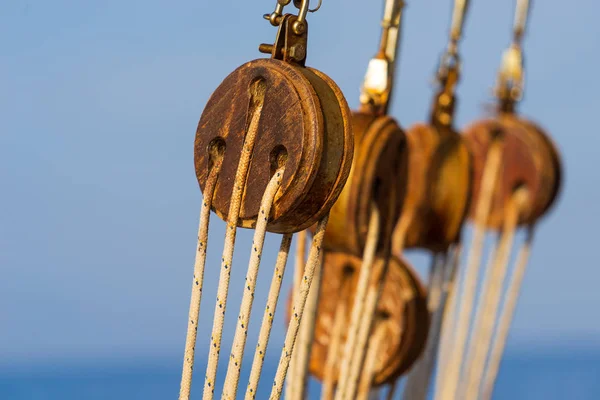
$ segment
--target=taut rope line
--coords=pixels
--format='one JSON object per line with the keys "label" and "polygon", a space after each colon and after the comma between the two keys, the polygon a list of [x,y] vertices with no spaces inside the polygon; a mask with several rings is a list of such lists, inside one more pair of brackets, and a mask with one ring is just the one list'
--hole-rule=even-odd
{"label": "taut rope line", "polygon": [[[297,357],[296,368],[294,380],[297,386],[294,387],[295,391],[291,400],[304,400],[307,382],[308,368],[310,359],[310,354],[314,337],[318,303],[320,296],[320,289],[323,275],[320,271],[317,275],[317,279],[313,280],[305,308],[306,315],[304,317],[300,326],[298,341],[299,349],[297,346],[294,357]],[[324,253],[320,253],[322,258],[317,268],[320,270],[324,267],[323,262]]]}
{"label": "taut rope line", "polygon": [[505,218],[502,235],[490,269],[487,271],[482,290],[482,299],[475,319],[468,356],[464,372],[464,378],[461,382],[462,390],[458,392],[464,394],[461,398],[469,400],[478,398],[479,386],[483,373],[497,315],[503,287],[518,221],[521,214],[528,202],[528,194],[527,189],[521,188],[516,190],[511,199]]}
{"label": "taut rope line", "polygon": [[489,400],[491,397],[510,328],[519,296],[522,282],[524,277],[532,245],[534,233],[534,228],[530,226],[527,230],[527,238],[520,251],[513,272],[499,320],[491,347],[491,352],[485,372],[483,380],[482,399]]}
{"label": "taut rope line", "polygon": [[469,330],[470,320],[474,302],[485,235],[485,222],[491,208],[492,196],[501,167],[502,143],[500,139],[496,138],[489,151],[482,180],[478,203],[476,207],[474,229],[472,241],[465,271],[461,299],[457,313],[456,329],[451,348],[452,350],[447,361],[440,371],[443,377],[441,379],[442,385],[436,392],[436,399],[445,400],[454,400],[461,368],[467,338]]}
{"label": "taut rope line", "polygon": [[310,288],[316,271],[322,275],[322,269],[317,264],[322,263],[321,253],[323,250],[322,246],[326,227],[329,217],[329,212],[318,222],[309,254],[308,261],[305,268],[301,284],[299,293],[292,309],[291,317],[275,378],[270,396],[270,400],[276,400],[280,399],[291,357],[293,353],[295,342],[297,337]]}
{"label": "taut rope line", "polygon": [[207,180],[205,192],[201,208],[195,261],[191,296],[188,321],[188,327],[185,346],[184,359],[179,399],[182,400],[188,400],[190,396],[195,354],[195,349],[202,293],[208,241],[208,233],[212,201],[222,163],[222,153],[211,169]]}
{"label": "taut rope line", "polygon": [[283,277],[286,267],[287,261],[293,234],[284,234],[282,239],[269,292],[266,306],[263,317],[257,345],[255,352],[245,399],[250,400],[254,399],[255,397],[263,366],[270,335],[273,324],[273,320],[278,302]]}
{"label": "taut rope line", "polygon": [[367,400],[371,391],[371,387],[377,365],[380,349],[385,337],[385,327],[381,324],[375,323],[374,335],[369,339],[367,354],[364,364],[360,380],[358,394],[356,398],[358,400]]}
{"label": "taut rope line", "polygon": [[357,339],[357,343],[351,363],[350,374],[345,391],[345,395],[344,399],[350,400],[354,400],[359,382],[361,368],[368,348],[369,334],[371,333],[376,313],[376,308],[382,293],[389,265],[390,256],[389,252],[385,258],[376,260],[373,268],[373,272],[363,310],[363,314],[361,318],[361,324]]}
{"label": "taut rope line", "polygon": [[253,240],[250,261],[248,267],[242,299],[226,376],[222,398],[229,400],[234,400],[236,396],[242,364],[253,302],[256,288],[256,282],[258,275],[263,247],[265,238],[268,220],[275,196],[281,185],[282,178],[285,167],[280,167],[273,175],[263,195]]}
{"label": "taut rope line", "polygon": [[258,128],[264,102],[265,90],[258,90],[258,97],[254,101],[250,124],[245,138],[241,156],[239,161],[232,193],[226,228],[226,233],[215,309],[209,356],[205,379],[203,400],[212,400],[214,396],[214,391],[223,330],[234,248],[238,221],[244,189],[254,146],[258,132]]}
{"label": "taut rope line", "polygon": [[321,399],[324,400],[333,400],[335,388],[335,381],[337,377],[334,375],[336,364],[338,361],[341,341],[343,334],[344,323],[346,322],[346,303],[343,299],[344,294],[344,284],[342,284],[342,290],[340,290],[340,296],[341,300],[337,306],[334,319],[334,323],[330,338],[330,342],[328,346],[328,352],[326,362]]}
{"label": "taut rope line", "polygon": [[[295,303],[304,271],[306,262],[306,244],[308,232],[305,230],[297,233],[297,244],[295,256],[294,277],[292,295],[292,304]],[[292,399],[295,389],[297,370],[297,365],[298,357],[296,352],[292,357],[289,369],[286,383],[285,394],[285,399],[288,400]]]}
{"label": "taut rope line", "polygon": [[458,294],[458,288],[460,281],[461,270],[459,270],[460,258],[462,251],[462,247],[458,246],[455,250],[453,257],[453,268],[451,272],[455,276],[448,281],[445,289],[447,298],[444,311],[442,322],[440,342],[438,346],[438,360],[437,364],[438,372],[435,381],[435,392],[436,394],[441,384],[442,372],[446,367],[451,351],[450,344],[453,338],[455,327],[455,319]]}
{"label": "taut rope line", "polygon": [[374,203],[372,206],[365,248],[363,254],[363,260],[360,271],[353,305],[352,306],[351,316],[340,368],[338,386],[334,400],[344,400],[343,393],[348,382],[349,374],[353,355],[356,350],[356,347],[361,320],[366,299],[369,282],[371,278],[380,232],[380,215],[377,207]]}

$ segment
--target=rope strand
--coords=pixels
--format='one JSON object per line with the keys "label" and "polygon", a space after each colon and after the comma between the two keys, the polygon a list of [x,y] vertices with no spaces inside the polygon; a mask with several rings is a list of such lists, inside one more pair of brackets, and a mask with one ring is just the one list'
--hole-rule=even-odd
{"label": "rope strand", "polygon": [[374,278],[369,287],[361,319],[361,326],[359,332],[355,353],[351,363],[350,374],[345,392],[345,399],[350,400],[354,400],[357,389],[360,372],[366,354],[368,341],[376,314],[377,305],[382,292],[387,274],[389,263],[389,255],[383,259],[376,260],[373,276]]}
{"label": "rope strand", "polygon": [[438,253],[433,256],[428,291],[428,307],[430,315],[431,323],[427,338],[426,346],[424,351],[417,363],[413,366],[408,377],[403,396],[403,400],[420,400],[425,398],[427,392],[428,376],[431,366],[434,362],[435,356],[437,349],[443,309],[443,287],[445,283],[445,274],[447,254]]}
{"label": "rope strand", "polygon": [[490,356],[483,380],[483,389],[482,400],[489,400],[491,397],[510,328],[519,296],[524,275],[526,270],[532,244],[533,240],[533,228],[529,228],[527,234],[527,238],[520,251],[507,292],[506,299],[503,307],[501,313],[496,332],[491,347],[492,348]]}
{"label": "rope strand", "polygon": [[[294,387],[295,391],[291,400],[303,400],[305,396],[307,381],[308,370],[312,345],[317,314],[317,308],[320,295],[320,288],[323,274],[317,274],[318,279],[313,280],[305,307],[305,314],[301,323],[297,346],[294,357],[297,357],[295,375],[294,379],[295,383]],[[321,269],[323,266],[323,261],[322,259],[317,268]],[[322,258],[325,253],[321,253]]]}
{"label": "rope strand", "polygon": [[283,278],[285,271],[293,234],[284,234],[282,239],[268,296],[267,303],[263,317],[257,345],[255,352],[248,386],[245,397],[246,400],[251,400],[255,399],[264,361],[273,324],[273,320],[278,302]]}
{"label": "rope strand", "polygon": [[[300,289],[300,284],[305,267],[306,261],[306,251],[307,231],[303,230],[297,235],[298,239],[295,256],[294,277],[292,295],[292,304],[295,304],[296,299]],[[288,373],[285,391],[285,400],[291,400],[295,391],[295,383],[298,358],[296,353],[292,357],[289,368]]]}
{"label": "rope strand", "polygon": [[435,388],[436,398],[438,390],[441,384],[440,380],[442,376],[442,371],[445,371],[451,349],[450,344],[454,333],[454,329],[457,299],[458,295],[458,289],[460,277],[459,265],[462,246],[460,243],[454,250],[452,258],[452,266],[451,275],[445,288],[447,297],[441,329],[441,336],[438,351],[438,364],[435,382]]}
{"label": "rope strand", "polygon": [[371,277],[380,231],[380,215],[376,205],[372,205],[365,248],[363,252],[363,259],[356,288],[356,292],[352,308],[350,321],[342,358],[339,376],[338,388],[335,396],[335,400],[342,400],[346,386],[348,383],[349,373],[353,354],[356,349],[356,344],[359,328],[362,322],[361,319],[363,307],[366,299],[369,281]]}
{"label": "rope strand", "polygon": [[483,246],[485,235],[485,223],[488,217],[491,206],[492,197],[501,166],[502,146],[501,140],[495,139],[490,146],[482,178],[478,204],[476,206],[473,236],[464,277],[462,294],[457,316],[456,327],[451,353],[441,378],[442,385],[436,395],[436,400],[454,400],[455,396],[467,338],[478,279]]}
{"label": "rope strand", "polygon": [[385,326],[380,323],[376,325],[375,333],[369,341],[367,354],[362,372],[358,394],[356,398],[358,400],[367,400],[370,394],[373,381],[376,371],[379,353],[384,339],[385,331]]}
{"label": "rope strand", "polygon": [[527,189],[518,189],[511,198],[504,222],[503,229],[497,252],[494,257],[491,268],[487,271],[482,290],[482,297],[475,320],[464,374],[465,378],[461,383],[462,389],[459,393],[465,394],[459,398],[470,400],[478,398],[480,384],[492,336],[494,325],[496,320],[503,287],[516,230],[520,214],[527,201]]}
{"label": "rope strand", "polygon": [[343,335],[343,330],[346,318],[346,302],[345,295],[348,295],[342,289],[339,302],[336,308],[334,323],[329,342],[328,347],[321,398],[323,400],[332,400],[334,395],[336,378],[339,381],[339,377],[335,375],[337,362],[339,358],[340,346]]}
{"label": "rope strand", "polygon": [[293,306],[291,319],[288,328],[278,367],[270,396],[270,400],[279,400],[281,396],[291,357],[294,351],[294,347],[310,288],[316,271],[321,275],[323,270],[317,266],[322,262],[321,252],[323,251],[322,246],[326,226],[329,218],[329,213],[318,222],[309,254],[308,261],[303,276],[298,297]]}
{"label": "rope strand", "polygon": [[226,232],[215,308],[209,355],[206,372],[203,396],[203,400],[212,400],[214,396],[218,363],[221,346],[222,336],[229,286],[232,263],[237,227],[242,199],[254,146],[258,132],[259,123],[263,107],[264,98],[258,101],[255,105],[236,172],[227,220]]}
{"label": "rope strand", "polygon": [[435,329],[432,342],[433,346],[431,352],[428,356],[428,362],[425,367],[421,378],[419,398],[424,400],[427,396],[433,372],[437,361],[439,366],[441,360],[440,347],[442,344],[441,339],[444,329],[451,329],[453,314],[450,301],[452,295],[458,267],[458,258],[460,254],[461,245],[459,244],[454,248],[448,252],[445,265],[444,277],[442,278],[443,282],[440,298],[439,305],[434,315],[435,321]]}
{"label": "rope strand", "polygon": [[212,201],[222,163],[222,158],[220,158],[211,169],[206,182],[203,200],[200,215],[193,279],[189,311],[187,332],[184,355],[184,359],[179,399],[182,400],[188,400],[190,396],[195,355],[195,348],[197,337],[197,332],[203,287],[203,283],[206,260],[208,240],[208,233]]}
{"label": "rope strand", "polygon": [[262,198],[255,230],[252,246],[250,261],[248,267],[242,299],[226,376],[222,398],[228,400],[234,400],[236,397],[248,330],[256,287],[258,274],[262,255],[269,217],[275,196],[281,185],[284,167],[280,167],[275,173],[268,184]]}

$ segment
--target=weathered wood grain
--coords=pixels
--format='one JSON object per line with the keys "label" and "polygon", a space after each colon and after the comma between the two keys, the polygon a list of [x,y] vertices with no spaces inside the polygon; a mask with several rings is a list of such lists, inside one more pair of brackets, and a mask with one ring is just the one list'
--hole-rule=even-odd
{"label": "weathered wood grain", "polygon": [[213,200],[214,210],[221,219],[226,219],[237,166],[250,120],[259,111],[258,133],[247,178],[238,225],[250,229],[255,226],[261,197],[272,174],[282,162],[286,164],[281,188],[276,197],[267,228],[272,232],[288,233],[301,230],[317,222],[327,211],[347,177],[352,156],[352,140],[351,127],[344,115],[349,113],[346,102],[335,84],[312,71],[277,60],[259,59],[243,65],[227,77],[209,99],[199,122],[195,140],[195,168],[200,187],[204,189],[210,158],[210,149],[216,141],[225,147],[223,166]]}

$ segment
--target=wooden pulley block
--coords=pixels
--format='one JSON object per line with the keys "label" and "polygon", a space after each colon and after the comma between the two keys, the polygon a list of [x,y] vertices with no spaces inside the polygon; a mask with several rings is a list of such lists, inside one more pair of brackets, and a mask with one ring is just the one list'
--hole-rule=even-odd
{"label": "wooden pulley block", "polygon": [[[378,386],[391,382],[410,368],[424,350],[429,324],[429,315],[427,309],[426,292],[415,271],[404,261],[392,256],[382,293],[376,311],[378,324],[383,324],[385,332],[384,339],[379,348],[381,352],[375,368],[374,385]],[[338,306],[343,302],[345,307],[344,327],[349,323],[362,259],[346,253],[338,252],[330,252],[325,255],[324,273],[320,294],[314,338],[309,366],[311,374],[323,381],[328,351]],[[347,329],[342,329],[341,343],[333,376],[338,376]]]}
{"label": "wooden pulley block", "polygon": [[482,120],[474,123],[465,129],[465,139],[473,155],[474,167],[473,198],[470,217],[474,216],[487,154],[494,139],[500,141],[502,150],[501,167],[493,195],[490,212],[485,225],[492,229],[499,229],[503,226],[505,208],[516,188],[525,186],[528,190],[528,206],[519,216],[519,225],[533,224],[550,209],[560,191],[562,171],[561,161],[557,148],[542,128],[530,121],[511,113],[501,113],[496,118]]}
{"label": "wooden pulley block", "polygon": [[[267,228],[270,232],[289,233],[302,230],[314,224],[329,211],[342,189],[350,170],[353,152],[353,142],[349,109],[340,88],[324,73],[303,66],[305,55],[306,33],[299,37],[293,35],[290,28],[297,17],[286,14],[275,46],[261,45],[261,50],[273,51],[273,58],[255,60],[242,65],[227,77],[211,96],[200,118],[195,139],[195,168],[198,181],[203,191],[215,154],[223,156],[223,162],[213,200],[213,209],[219,217],[226,220],[239,160],[243,151],[251,151],[251,159],[238,222],[239,227],[251,228],[255,226],[263,193],[273,173],[285,162],[281,188],[276,196]],[[256,142],[251,150],[244,141],[251,129],[257,129]]]}
{"label": "wooden pulley block", "polygon": [[395,248],[394,253],[398,254],[403,248],[423,248],[435,252],[441,252],[460,239],[461,229],[469,207],[471,187],[471,161],[469,151],[462,137],[449,126],[419,123],[407,130],[409,170],[407,184],[407,193],[402,213],[395,230],[393,241]]}
{"label": "wooden pulley block", "polygon": [[407,174],[407,146],[404,132],[395,120],[388,116],[378,116],[364,112],[352,112],[352,123],[355,141],[354,158],[349,178],[339,198],[331,210],[329,222],[325,235],[324,245],[327,250],[344,251],[357,255],[362,255],[366,239],[372,205],[374,201],[379,210],[382,224],[381,226],[379,247],[384,246],[384,242],[389,240],[403,204],[405,195],[405,182]]}

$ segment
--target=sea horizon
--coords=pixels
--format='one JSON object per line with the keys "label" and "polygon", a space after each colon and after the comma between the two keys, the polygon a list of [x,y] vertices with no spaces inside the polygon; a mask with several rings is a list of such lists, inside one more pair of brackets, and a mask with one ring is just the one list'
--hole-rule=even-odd
{"label": "sea horizon", "polygon": [[[87,400],[106,399],[143,399],[148,400],[177,399],[181,367],[181,361],[178,354],[168,356],[120,357],[107,356],[100,359],[77,359],[54,361],[49,360],[33,362],[0,363],[0,400],[60,400],[83,399]],[[556,399],[583,400],[600,399],[600,347],[572,349],[551,347],[544,349],[510,349],[504,358],[493,399]],[[278,360],[275,356],[265,361],[264,374],[259,386],[259,399],[268,397]],[[192,399],[200,399],[202,395],[202,377],[206,361],[205,357],[197,357]],[[248,377],[251,360],[247,359],[242,372],[238,398],[243,398],[245,383]],[[309,399],[318,398],[319,390],[317,381],[311,381]],[[224,362],[218,370],[218,381],[222,383],[227,368]],[[217,389],[217,399],[220,394]]]}

